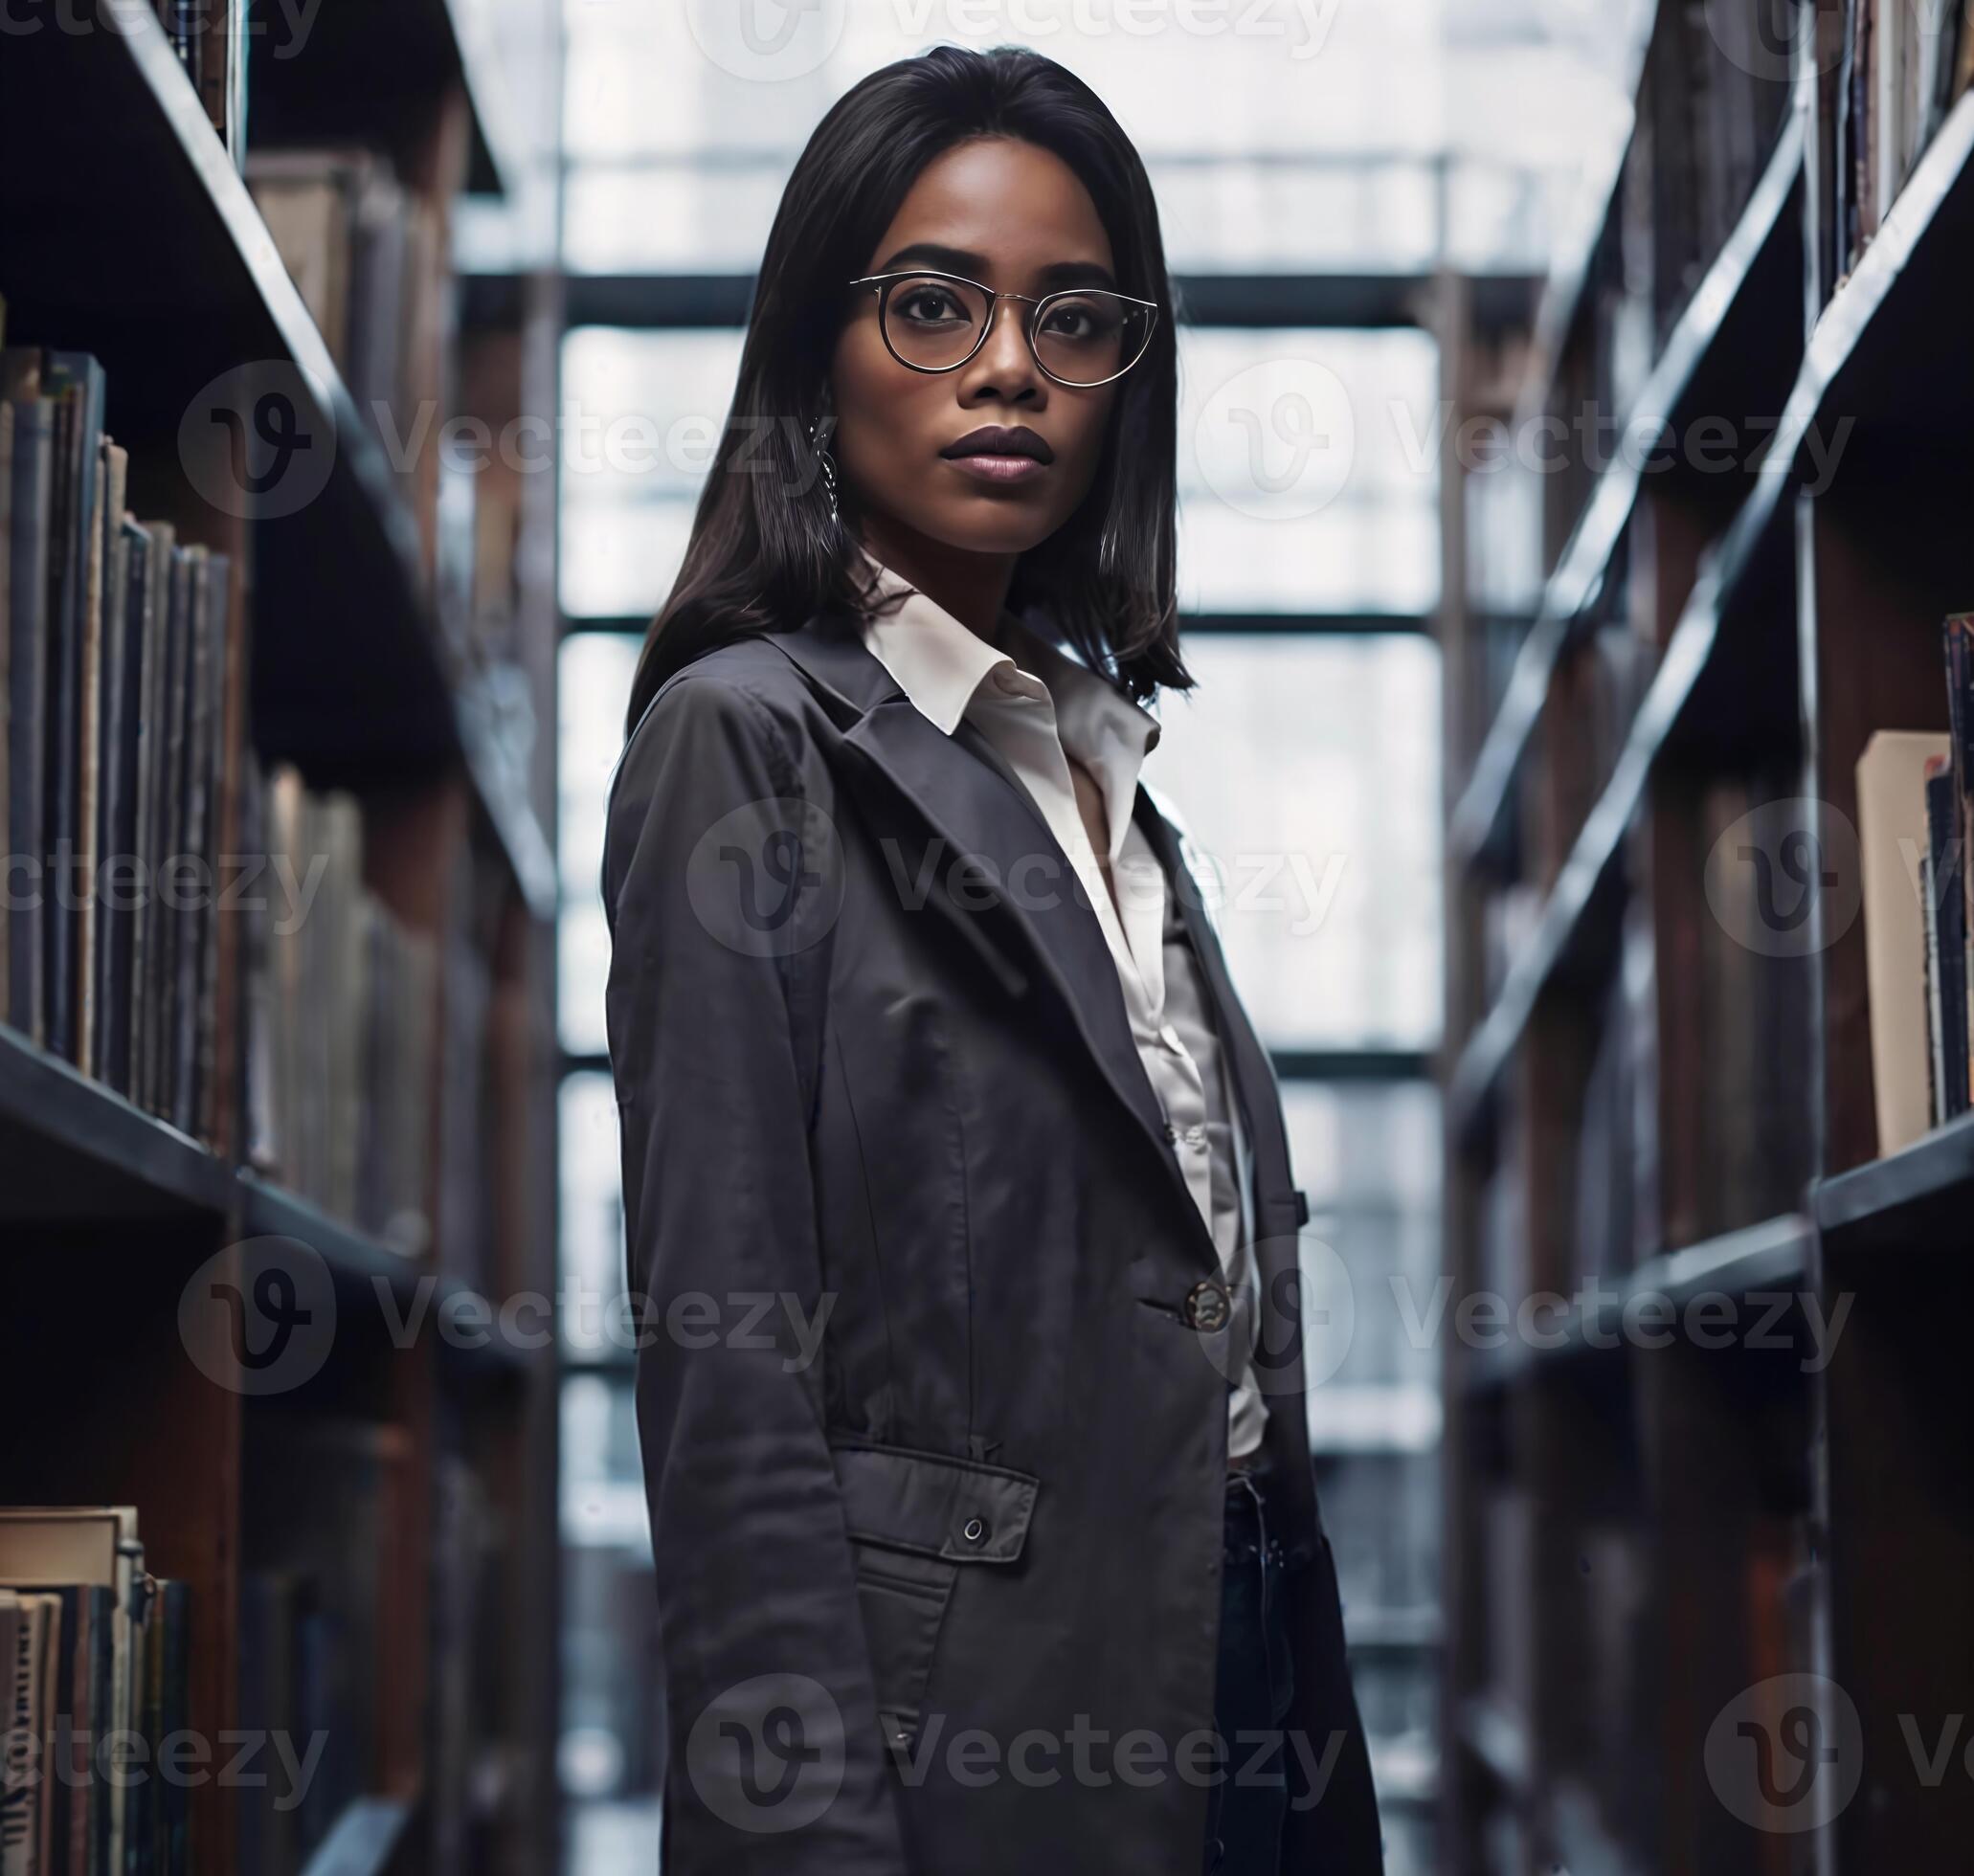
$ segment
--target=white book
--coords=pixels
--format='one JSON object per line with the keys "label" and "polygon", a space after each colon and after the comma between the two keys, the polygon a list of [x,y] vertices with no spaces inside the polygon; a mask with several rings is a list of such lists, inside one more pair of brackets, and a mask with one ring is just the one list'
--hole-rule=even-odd
{"label": "white book", "polygon": [[1926,944],[1921,857],[1930,851],[1925,792],[1927,759],[1946,755],[1949,741],[1944,734],[1881,730],[1872,736],[1855,767],[1871,1045],[1880,1155],[1891,1153],[1924,1135],[1933,1126],[1927,996],[1920,980]]}

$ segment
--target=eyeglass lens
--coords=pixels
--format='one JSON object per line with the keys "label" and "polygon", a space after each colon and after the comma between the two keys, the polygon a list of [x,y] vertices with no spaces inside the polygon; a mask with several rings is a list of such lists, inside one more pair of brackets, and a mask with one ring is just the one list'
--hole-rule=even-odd
{"label": "eyeglass lens", "polygon": [[[1143,349],[1149,330],[1145,307],[1101,289],[1080,289],[1049,299],[1039,310],[1032,337],[1036,355],[1048,373],[1069,384],[1095,385],[1126,369]],[[976,347],[989,313],[990,295],[971,283],[940,276],[915,276],[893,282],[884,303],[886,342],[906,363],[931,369],[948,368],[964,361]]]}

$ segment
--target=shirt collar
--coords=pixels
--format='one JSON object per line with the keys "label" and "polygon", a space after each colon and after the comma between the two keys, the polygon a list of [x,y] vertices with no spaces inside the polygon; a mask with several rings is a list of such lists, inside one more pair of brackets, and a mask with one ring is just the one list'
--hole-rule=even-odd
{"label": "shirt collar", "polygon": [[863,616],[863,637],[913,704],[949,737],[980,698],[992,673],[1003,668],[1022,671],[1040,680],[1047,694],[1027,706],[1051,711],[1062,747],[1094,775],[1105,797],[1111,861],[1116,860],[1128,829],[1142,762],[1160,738],[1158,719],[1064,646],[1052,643],[1005,606],[998,616],[996,643],[989,643],[897,572],[859,547],[877,582],[877,599],[905,595],[895,611],[867,611]]}
{"label": "shirt collar", "polygon": [[[1014,666],[1014,659],[963,625],[953,615],[864,549],[862,555],[877,583],[874,605],[862,615],[864,642],[886,666],[909,701],[950,737],[991,671],[1000,666]],[[902,603],[876,611],[877,602],[888,602],[902,594]],[[1003,610],[999,628],[1004,631],[1013,614]]]}

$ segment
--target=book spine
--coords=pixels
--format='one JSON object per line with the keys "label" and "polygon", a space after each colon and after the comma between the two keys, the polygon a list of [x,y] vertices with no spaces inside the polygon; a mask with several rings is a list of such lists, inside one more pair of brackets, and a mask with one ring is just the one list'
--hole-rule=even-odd
{"label": "book spine", "polygon": [[1974,866],[1966,862],[1974,851],[1974,614],[1950,614],[1942,624],[1947,685],[1951,779],[1960,866],[1960,892],[1963,967],[1957,977],[1964,1015],[1959,1032],[1959,1053],[1967,1063],[1974,1064],[1974,1035],[1967,1026],[1974,1018],[1974,995],[1968,992],[1968,971],[1974,960],[1967,955],[1967,942],[1974,939]]}
{"label": "book spine", "polygon": [[[16,408],[14,401],[0,401],[0,838],[6,837],[11,826],[11,764],[6,757],[11,742],[11,661],[12,639],[11,553]],[[0,903],[0,1019],[6,1016],[11,978],[11,921]],[[11,890],[12,880],[4,882]]]}

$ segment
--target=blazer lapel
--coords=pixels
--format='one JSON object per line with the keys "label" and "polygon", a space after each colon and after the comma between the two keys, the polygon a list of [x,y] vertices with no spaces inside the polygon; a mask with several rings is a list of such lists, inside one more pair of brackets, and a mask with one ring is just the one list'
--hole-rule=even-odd
{"label": "blazer lapel", "polygon": [[1199,882],[1182,856],[1176,831],[1141,784],[1133,810],[1166,874],[1203,972],[1217,1031],[1230,1059],[1251,1151],[1257,1202],[1257,1237],[1277,1240],[1303,1221],[1304,1208],[1293,1186],[1278,1084],[1268,1054],[1256,1035],[1234,990],[1216,930],[1207,917]]}
{"label": "blazer lapel", "polygon": [[931,838],[924,855],[896,855],[901,885],[925,891],[925,902],[984,960],[1011,995],[1025,995],[1039,976],[1066,1009],[1077,1039],[1155,1151],[1195,1233],[1203,1269],[1218,1273],[1218,1253],[1164,1131],[1164,1115],[1136,1049],[1110,949],[1070,863],[1033,800],[985,737],[964,720],[951,739],[917,709],[851,626],[820,615],[797,631],[767,635],[823,691],[847,747],[858,751],[909,806]]}

